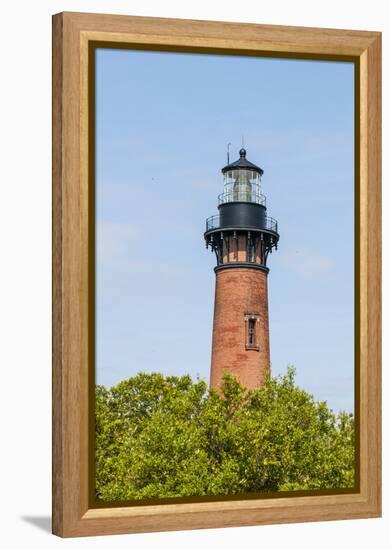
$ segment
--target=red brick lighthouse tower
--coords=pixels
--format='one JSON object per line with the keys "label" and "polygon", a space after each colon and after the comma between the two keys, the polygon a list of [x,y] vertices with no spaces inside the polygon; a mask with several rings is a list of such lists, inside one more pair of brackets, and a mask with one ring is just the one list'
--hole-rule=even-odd
{"label": "red brick lighthouse tower", "polygon": [[246,159],[246,150],[242,148],[239,152],[240,158],[222,169],[224,177],[224,191],[218,198],[218,214],[207,219],[205,236],[206,246],[216,253],[217,265],[214,269],[216,277],[211,366],[211,388],[219,388],[224,371],[234,374],[242,385],[248,388],[256,388],[262,386],[270,369],[268,294],[267,280],[269,270],[266,265],[268,255],[277,245],[279,238],[277,222],[266,215],[266,197],[261,194],[261,178],[263,170]]}

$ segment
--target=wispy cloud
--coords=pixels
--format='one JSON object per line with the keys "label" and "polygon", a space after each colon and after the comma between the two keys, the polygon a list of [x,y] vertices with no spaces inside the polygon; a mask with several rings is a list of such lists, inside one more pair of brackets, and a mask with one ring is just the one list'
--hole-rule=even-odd
{"label": "wispy cloud", "polygon": [[97,232],[96,237],[98,245],[98,259],[99,263],[104,263],[110,261],[117,260],[121,258],[129,256],[132,244],[135,241],[139,238],[139,231],[133,224],[124,222],[104,222],[102,221],[97,224]]}
{"label": "wispy cloud", "polygon": [[[298,157],[301,163],[304,156],[318,161],[326,159],[333,155],[349,154],[353,153],[353,143],[351,137],[351,130],[339,130],[324,132],[318,132],[313,128],[286,128],[282,131],[269,128],[264,128],[261,133],[255,133],[250,137],[251,149],[255,153],[258,149],[262,157],[266,150],[271,156],[276,151],[278,162],[281,162],[281,151],[283,151],[283,158],[286,160],[288,155],[290,162]],[[331,149],[330,143],[334,144]]]}
{"label": "wispy cloud", "polygon": [[105,274],[117,281],[117,285],[128,280],[130,275],[143,277],[144,284],[151,277],[155,277],[158,272],[160,277],[171,277],[176,279],[187,274],[186,268],[180,260],[176,261],[171,258],[144,255],[139,246],[140,242],[147,243],[145,232],[142,226],[125,222],[98,222],[96,240],[97,246],[97,259],[101,276]]}
{"label": "wispy cloud", "polygon": [[335,260],[329,256],[320,254],[318,251],[307,248],[301,248],[297,249],[293,249],[282,252],[279,255],[274,261],[278,263],[293,272],[301,278],[309,280],[330,274],[335,268]]}
{"label": "wispy cloud", "polygon": [[277,321],[271,320],[270,324],[273,329],[290,329],[288,330],[296,329],[319,329],[342,328],[344,329],[349,328],[353,330],[353,325],[354,321],[353,317],[349,319],[350,318],[341,318],[337,317],[335,318],[315,319],[311,318],[305,319],[294,319],[281,321]]}

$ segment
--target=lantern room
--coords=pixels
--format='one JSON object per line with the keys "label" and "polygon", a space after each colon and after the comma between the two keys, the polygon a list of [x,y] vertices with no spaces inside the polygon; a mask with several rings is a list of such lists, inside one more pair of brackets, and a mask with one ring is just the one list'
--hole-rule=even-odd
{"label": "lantern room", "polygon": [[264,171],[259,167],[247,160],[246,155],[246,151],[243,147],[239,152],[239,159],[236,161],[225,166],[222,170],[224,177],[224,189],[223,193],[219,198],[219,203],[236,202],[247,202],[259,204],[264,204],[265,198],[261,193],[261,177]]}

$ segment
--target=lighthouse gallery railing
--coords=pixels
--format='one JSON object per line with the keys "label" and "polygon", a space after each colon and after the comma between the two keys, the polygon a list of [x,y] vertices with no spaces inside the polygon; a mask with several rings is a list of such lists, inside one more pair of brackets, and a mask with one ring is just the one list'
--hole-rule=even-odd
{"label": "lighthouse gallery railing", "polygon": [[[218,213],[217,215],[211,216],[206,220],[206,231],[208,231],[220,228],[220,216]],[[265,216],[265,223],[263,229],[271,231],[278,233],[278,221],[273,218],[269,216]]]}

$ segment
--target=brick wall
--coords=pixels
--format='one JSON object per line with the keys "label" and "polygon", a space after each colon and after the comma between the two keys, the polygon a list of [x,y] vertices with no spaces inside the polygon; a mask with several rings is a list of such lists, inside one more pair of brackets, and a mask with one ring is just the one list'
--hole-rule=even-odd
{"label": "brick wall", "polygon": [[[261,387],[270,368],[268,302],[267,273],[261,270],[249,268],[230,268],[217,271],[216,278],[211,368],[211,386],[216,389],[220,384],[222,376],[224,370],[234,374],[245,387],[252,388]],[[256,346],[250,349],[246,348],[248,315],[253,315],[256,319],[255,327]]]}

